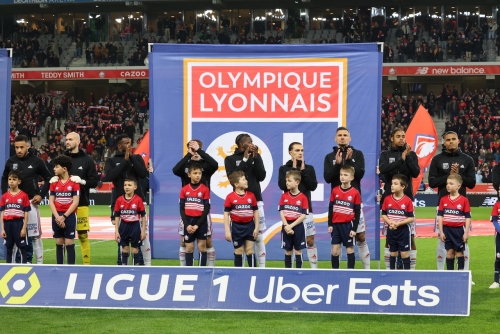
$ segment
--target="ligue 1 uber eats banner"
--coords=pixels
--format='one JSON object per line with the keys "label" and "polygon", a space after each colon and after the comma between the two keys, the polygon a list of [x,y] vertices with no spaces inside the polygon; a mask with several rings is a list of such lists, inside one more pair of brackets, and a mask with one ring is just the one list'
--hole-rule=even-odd
{"label": "ligue 1 uber eats banner", "polygon": [[213,220],[213,239],[218,259],[233,259],[233,245],[224,240],[223,205],[226,195],[232,191],[224,166],[224,158],[234,153],[236,135],[248,132],[259,149],[267,172],[265,180],[261,183],[267,228],[264,235],[267,246],[267,259],[280,260],[284,258],[280,237],[282,223],[277,208],[282,191],[278,187],[278,168],[289,160],[288,145],[295,140],[304,144],[304,162],[314,166],[319,184],[312,197],[316,226],[316,240],[320,260],[330,260],[330,236],[327,231],[327,214],[331,187],[323,180],[324,158],[333,149],[336,130],[339,126],[348,126],[352,137],[351,145],[364,152],[366,169],[362,184],[362,196],[367,223],[366,236],[373,260],[379,259],[379,216],[375,198],[378,180],[375,173],[380,143],[381,56],[375,44],[335,45],[228,46],[214,45],[171,45],[157,44],[150,56],[150,87],[152,112],[151,117],[152,131],[151,152],[155,170],[152,178],[153,202],[151,211],[153,256],[157,258],[178,258],[179,241],[178,226],[180,218],[178,200],[181,182],[172,172],[172,168],[186,153],[186,142],[195,138],[203,141],[203,149],[218,161],[219,169],[211,179],[211,212]]}
{"label": "ligue 1 uber eats banner", "polygon": [[47,265],[31,266],[2,264],[0,268],[0,306],[77,307],[107,308],[225,310],[229,311],[242,310],[268,311],[397,314],[446,315],[469,316],[470,296],[470,271],[432,271],[413,271],[410,278],[406,271],[318,270],[265,269],[243,268],[153,267],[130,268],[119,266],[59,266]]}

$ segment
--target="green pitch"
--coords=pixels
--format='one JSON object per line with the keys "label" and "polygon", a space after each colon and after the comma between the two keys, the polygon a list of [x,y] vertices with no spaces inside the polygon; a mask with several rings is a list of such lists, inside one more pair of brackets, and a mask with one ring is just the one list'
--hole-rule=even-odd
{"label": "green pitch", "polygon": [[[21,331],[31,333],[115,333],[134,332],[157,333],[288,333],[409,333],[497,333],[500,322],[500,289],[494,290],[487,289],[493,280],[494,240],[492,236],[471,237],[469,242],[472,255],[471,268],[476,285],[472,287],[471,317],[390,316],[386,315],[311,314],[236,312],[122,310],[15,308],[1,308],[2,318],[2,333],[17,333]],[[116,264],[116,243],[112,241],[91,240],[92,264]],[[435,238],[417,239],[418,253],[417,269],[435,269]],[[55,242],[50,239],[44,239],[45,263],[55,263]],[[474,219],[487,220],[492,208],[472,208]],[[436,208],[416,208],[416,215],[420,218],[433,218]],[[91,216],[107,216],[110,208],[106,206],[91,207]],[[153,265],[179,265],[177,260],[153,260]],[[283,261],[268,261],[268,267],[284,267]],[[233,261],[217,261],[217,266],[231,266]],[[77,242],[77,263],[81,264],[78,239]],[[329,261],[320,261],[320,267],[329,268]],[[50,215],[48,207],[44,207],[41,214],[46,216]],[[377,268],[377,262],[372,262],[372,269]],[[361,268],[361,264],[357,262],[357,268]]]}

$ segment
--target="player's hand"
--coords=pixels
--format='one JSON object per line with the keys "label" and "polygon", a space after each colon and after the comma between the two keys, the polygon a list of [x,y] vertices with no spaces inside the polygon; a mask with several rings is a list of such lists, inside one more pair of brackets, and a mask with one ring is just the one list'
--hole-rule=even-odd
{"label": "player's hand", "polygon": [[295,169],[297,168],[297,160],[294,158],[292,158],[292,168]]}
{"label": "player's hand", "polygon": [[302,172],[305,168],[305,160],[303,155],[302,159],[302,163],[300,169]]}
{"label": "player's hand", "polygon": [[450,174],[458,174],[459,169],[458,171],[459,164],[458,163],[454,163],[453,165],[452,163]]}
{"label": "player's hand", "polygon": [[350,237],[352,238],[356,236],[356,231],[352,231],[352,229],[349,234]]}
{"label": "player's hand", "polygon": [[81,177],[74,175],[76,176],[72,176],[71,175],[70,180],[76,183],[78,183],[84,185],[86,184],[86,181],[80,178]]}
{"label": "player's hand", "polygon": [[24,228],[22,228],[20,233],[20,237],[23,238],[26,236],[26,229]]}
{"label": "player's hand", "polygon": [[153,167],[148,167],[148,171],[149,173],[153,173],[154,170]]}
{"label": "player's hand", "polygon": [[339,148],[335,156],[335,160],[336,164],[340,165],[342,162],[342,152]]}
{"label": "player's hand", "polygon": [[376,201],[379,202],[381,201],[382,195],[378,194],[376,196]]}
{"label": "player's hand", "polygon": [[233,241],[232,240],[232,237],[230,232],[228,231],[226,231],[225,234],[225,240],[229,242]]}
{"label": "player's hand", "polygon": [[442,242],[445,242],[446,238],[443,232],[442,234],[441,232],[440,237]]}
{"label": "player's hand", "polygon": [[195,141],[191,141],[189,144],[189,147],[193,149],[194,152],[197,152],[200,148],[199,144],[197,144],[199,143]]}
{"label": "player's hand", "polygon": [[347,149],[346,160],[350,160],[352,157],[353,152],[352,148],[349,148]]}
{"label": "player's hand", "polygon": [[249,158],[251,151],[251,145],[248,145],[244,152],[244,158],[247,159]]}
{"label": "player's hand", "polygon": [[2,235],[2,239],[3,237],[4,239],[8,237],[7,236],[5,230],[2,230],[1,235]]}
{"label": "player's hand", "polygon": [[254,229],[253,233],[253,237],[255,241],[256,240],[259,234],[259,230],[258,229]]}
{"label": "player's hand", "polygon": [[42,201],[42,197],[39,195],[35,195],[32,200],[31,203],[35,205],[37,205]]}
{"label": "player's hand", "polygon": [[379,175],[380,173],[379,166],[376,166],[376,174]]}
{"label": "player's hand", "polygon": [[120,240],[120,236],[119,232],[116,232],[115,234],[115,238],[116,242],[118,242],[119,244]]}
{"label": "player's hand", "polygon": [[127,162],[130,158],[131,151],[130,148],[131,147],[127,148],[126,152],[125,153],[125,157],[124,157],[126,161],[127,159]]}
{"label": "player's hand", "polygon": [[463,242],[467,242],[468,238],[468,233],[464,233],[463,238]]}
{"label": "player's hand", "polygon": [[333,231],[333,226],[329,226],[328,229],[328,233],[332,233]]}
{"label": "player's hand", "polygon": [[57,176],[53,176],[49,181],[49,183],[56,183],[59,179],[59,177]]}
{"label": "player's hand", "polygon": [[285,232],[288,234],[290,234],[290,232],[292,229],[289,225],[285,225],[284,228]]}
{"label": "player's hand", "polygon": [[251,154],[252,153],[253,158],[255,158],[258,152],[258,146],[254,145],[250,145],[252,146]]}
{"label": "player's hand", "polygon": [[146,237],[146,233],[145,232],[141,232],[140,239],[142,242]]}

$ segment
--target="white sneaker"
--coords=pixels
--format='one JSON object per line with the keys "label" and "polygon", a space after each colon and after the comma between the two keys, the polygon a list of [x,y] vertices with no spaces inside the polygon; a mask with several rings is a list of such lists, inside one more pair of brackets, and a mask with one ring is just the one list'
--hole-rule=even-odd
{"label": "white sneaker", "polygon": [[473,281],[471,281],[471,286],[474,286],[475,284],[475,282]]}
{"label": "white sneaker", "polygon": [[496,289],[500,288],[500,284],[497,282],[492,283],[489,287],[491,289]]}

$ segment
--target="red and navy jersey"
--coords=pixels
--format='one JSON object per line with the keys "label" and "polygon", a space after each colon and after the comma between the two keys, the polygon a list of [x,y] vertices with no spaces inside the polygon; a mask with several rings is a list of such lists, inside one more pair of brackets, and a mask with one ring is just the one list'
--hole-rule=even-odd
{"label": "red and navy jersey", "polygon": [[80,196],[80,184],[72,181],[68,178],[64,184],[60,179],[56,182],[50,184],[50,196],[55,196],[54,204],[57,212],[66,212],[69,208],[73,202],[73,196]]}
{"label": "red and navy jersey", "polygon": [[278,210],[283,212],[284,216],[287,221],[294,221],[298,219],[302,214],[308,214],[309,210],[308,200],[306,196],[301,192],[293,196],[288,190],[287,192],[283,193],[280,199]]}
{"label": "red and navy jersey", "polygon": [[244,195],[240,195],[233,191],[227,195],[224,205],[224,212],[230,212],[230,217],[232,221],[239,223],[248,223],[252,221],[254,217],[254,211],[258,210],[257,202],[255,196],[252,192],[246,191]]}
{"label": "red and navy jersey", "polygon": [[31,211],[31,207],[30,202],[28,196],[24,191],[20,191],[16,194],[12,194],[10,190],[3,194],[0,200],[0,211],[4,212],[3,220],[11,220],[23,218],[24,220],[25,212]]}
{"label": "red and navy jersey", "polygon": [[443,225],[457,227],[464,226],[467,218],[471,218],[470,211],[470,206],[469,202],[467,198],[461,195],[454,199],[451,199],[450,195],[446,195],[448,196],[443,196],[440,200],[438,210],[438,216],[443,216]]}
{"label": "red and navy jersey", "polygon": [[130,223],[139,221],[141,217],[145,216],[146,212],[144,204],[140,196],[134,194],[132,198],[128,199],[125,198],[125,195],[120,196],[117,200],[115,204],[114,211],[114,217],[119,217],[122,222]]}
{"label": "red and navy jersey", "polygon": [[500,221],[500,201],[497,201],[493,207],[492,209],[491,216],[491,221],[498,220],[496,221]]}
{"label": "red and navy jersey", "polygon": [[336,186],[338,187],[333,188],[330,198],[330,205],[333,205],[332,214],[332,223],[342,223],[351,222],[355,217],[355,210],[361,210],[361,198],[359,192],[353,187],[346,189],[342,189],[341,186]]}
{"label": "red and navy jersey", "polygon": [[403,221],[409,217],[414,217],[414,209],[412,200],[404,194],[402,198],[398,199],[395,198],[393,194],[385,198],[382,207],[382,215],[386,215],[390,220],[395,222],[399,222]]}
{"label": "red and navy jersey", "polygon": [[202,216],[204,209],[204,204],[210,204],[210,190],[205,185],[201,184],[195,189],[193,188],[191,184],[188,184],[182,188],[180,192],[180,196],[179,203],[184,204],[185,212],[186,216],[194,217],[198,217]]}

